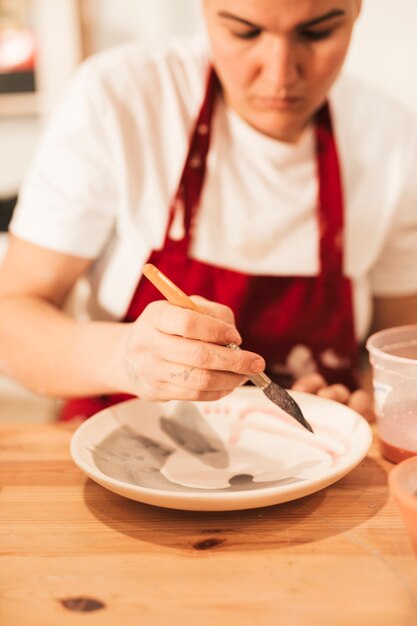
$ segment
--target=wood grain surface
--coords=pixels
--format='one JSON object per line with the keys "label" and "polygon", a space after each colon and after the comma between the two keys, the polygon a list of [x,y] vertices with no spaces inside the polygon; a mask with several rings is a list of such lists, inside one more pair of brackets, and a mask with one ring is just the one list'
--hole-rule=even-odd
{"label": "wood grain surface", "polygon": [[198,513],[160,509],[124,499],[95,484],[78,470],[69,457],[69,443],[73,427],[55,424],[35,425],[0,425],[0,626],[132,625],[231,626],[415,626],[417,622],[417,563],[397,509],[387,491],[387,474],[393,466],[381,458],[375,446],[356,470],[330,488],[293,502],[256,510],[221,513]]}

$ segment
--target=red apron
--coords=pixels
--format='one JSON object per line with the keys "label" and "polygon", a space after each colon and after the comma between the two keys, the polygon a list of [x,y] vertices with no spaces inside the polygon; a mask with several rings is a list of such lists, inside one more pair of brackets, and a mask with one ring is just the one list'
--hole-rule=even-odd
{"label": "red apron", "polygon": [[[215,73],[211,70],[203,104],[193,131],[191,142],[178,189],[171,206],[165,241],[162,248],[151,253],[148,261],[155,265],[188,294],[197,294],[231,307],[236,317],[236,325],[244,340],[243,347],[262,355],[270,368],[268,372],[274,380],[287,387],[291,385],[294,368],[292,364],[298,353],[307,358],[310,367],[320,372],[329,383],[343,383],[353,390],[356,386],[358,349],[354,332],[351,283],[343,274],[343,196],[338,158],[329,109],[327,104],[317,113],[315,123],[317,164],[319,183],[319,199],[318,206],[320,270],[318,276],[270,276],[248,275],[228,269],[211,265],[192,259],[189,254],[194,223],[198,216],[198,210],[204,181],[212,127],[212,120],[219,87]],[[86,418],[106,407],[131,397],[125,394],[71,400],[63,408],[60,419]],[[161,299],[161,295],[146,278],[141,278],[123,321],[133,322],[150,302]],[[180,241],[169,237],[176,212],[183,209],[184,236]]]}

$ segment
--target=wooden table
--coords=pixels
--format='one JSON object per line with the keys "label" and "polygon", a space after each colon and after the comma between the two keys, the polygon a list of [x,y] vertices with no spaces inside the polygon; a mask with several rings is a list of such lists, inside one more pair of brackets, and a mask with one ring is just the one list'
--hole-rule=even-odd
{"label": "wooden table", "polygon": [[417,563],[398,512],[387,491],[387,474],[392,466],[380,457],[375,446],[362,464],[336,484],[312,496],[274,507],[230,513],[198,513],[159,509],[119,497],[86,478],[72,463],[68,449],[73,426],[51,425],[0,425],[0,553],[1,626],[130,625],[229,626],[415,626],[417,622]]}

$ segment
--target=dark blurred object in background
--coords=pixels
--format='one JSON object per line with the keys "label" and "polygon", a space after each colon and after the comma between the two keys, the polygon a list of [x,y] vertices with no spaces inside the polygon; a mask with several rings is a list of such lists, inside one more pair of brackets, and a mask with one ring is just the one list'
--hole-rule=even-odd
{"label": "dark blurred object in background", "polygon": [[35,82],[36,48],[32,21],[33,19],[33,0],[0,0],[0,93],[15,93],[34,92],[36,87]]}
{"label": "dark blurred object in background", "polygon": [[14,196],[9,198],[0,198],[0,232],[7,232],[8,228],[12,215],[15,206],[18,198]]}

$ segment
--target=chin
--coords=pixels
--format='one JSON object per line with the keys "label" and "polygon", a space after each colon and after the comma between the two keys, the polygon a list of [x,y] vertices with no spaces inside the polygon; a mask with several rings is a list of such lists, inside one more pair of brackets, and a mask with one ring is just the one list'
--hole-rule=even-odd
{"label": "chin", "polygon": [[300,120],[297,116],[296,120],[292,117],[285,119],[277,119],[277,116],[273,114],[268,115],[254,117],[253,116],[252,121],[248,120],[251,125],[257,130],[265,135],[280,141],[292,143],[297,141],[301,135],[308,122],[304,117]]}

